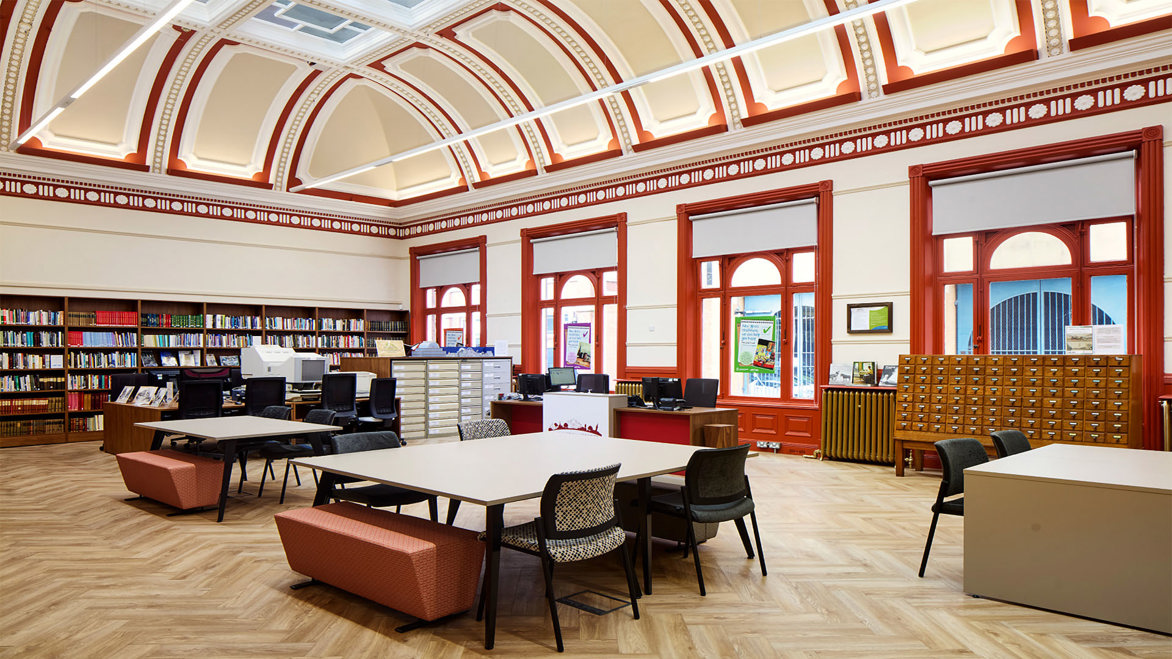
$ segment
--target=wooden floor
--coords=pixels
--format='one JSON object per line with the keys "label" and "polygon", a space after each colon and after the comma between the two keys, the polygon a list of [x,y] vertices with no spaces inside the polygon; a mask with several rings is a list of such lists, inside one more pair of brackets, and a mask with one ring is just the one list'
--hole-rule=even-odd
{"label": "wooden floor", "polygon": [[[311,503],[313,483],[292,489],[284,507],[277,504],[279,488],[230,500],[225,523],[215,524],[213,512],[168,518],[166,506],[143,500],[129,502],[113,457],[100,452],[96,443],[0,449],[0,657],[429,657],[551,655],[555,650],[536,559],[513,552],[504,552],[500,617],[495,651],[483,651],[483,627],[467,614],[438,625],[398,635],[393,628],[408,620],[401,614],[325,586],[289,590],[302,577],[288,569],[273,521],[275,511]],[[962,519],[943,517],[925,579],[916,576],[938,477],[926,472],[895,479],[891,468],[767,454],[749,461],[769,570],[763,579],[756,561],[747,560],[732,524],[701,548],[709,596],[699,597],[692,564],[667,544],[657,547],[654,594],[640,600],[641,620],[633,620],[628,608],[600,617],[560,607],[567,655],[670,657],[942,656],[973,655],[985,657],[1172,656],[1172,637],[966,596],[962,591]],[[623,593],[622,571],[617,561],[603,559],[560,569],[558,595],[586,589]],[[457,524],[483,529],[483,508],[463,506]],[[506,524],[533,518],[532,503],[506,507]],[[259,481],[259,465],[252,465],[252,484]],[[1126,547],[1118,555],[1104,560],[1126,560]]]}

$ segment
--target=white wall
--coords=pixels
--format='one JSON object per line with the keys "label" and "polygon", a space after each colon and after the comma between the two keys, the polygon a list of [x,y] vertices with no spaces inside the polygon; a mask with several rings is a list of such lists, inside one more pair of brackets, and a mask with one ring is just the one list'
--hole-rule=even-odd
{"label": "white wall", "polygon": [[0,212],[0,287],[5,291],[31,294],[195,300],[248,303],[278,303],[318,306],[396,308],[409,306],[407,249],[397,241],[306,230],[74,204],[5,197]]}
{"label": "white wall", "polygon": [[[675,367],[676,357],[676,205],[832,180],[834,187],[832,362],[863,360],[892,365],[909,347],[909,327],[913,312],[909,305],[910,197],[906,174],[910,166],[1127,131],[1163,123],[1166,135],[1172,137],[1167,104],[1112,113],[816,166],[798,170],[619,201],[613,203],[506,222],[409,241],[414,246],[487,234],[490,283],[487,290],[488,339],[505,338],[517,349],[520,335],[520,285],[519,229],[627,212],[628,223],[627,290],[628,367]],[[894,303],[894,332],[889,335],[853,335],[846,333],[846,304],[887,301]],[[1172,267],[1165,258],[1166,328],[1172,328]],[[1165,137],[1165,190],[1172,190],[1172,147]],[[1172,349],[1165,347],[1166,372],[1172,372]],[[1172,255],[1172,235],[1165,231],[1166,251]],[[1172,195],[1165,193],[1166,217]],[[1166,346],[1172,343],[1166,329]]]}

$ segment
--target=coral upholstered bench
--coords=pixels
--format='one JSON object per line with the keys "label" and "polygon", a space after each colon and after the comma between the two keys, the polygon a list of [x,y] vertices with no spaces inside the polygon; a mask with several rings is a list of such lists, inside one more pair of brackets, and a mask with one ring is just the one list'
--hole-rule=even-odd
{"label": "coral upholstered bench", "polygon": [[294,587],[322,582],[416,617],[418,621],[399,627],[397,631],[405,631],[421,624],[470,609],[474,601],[485,549],[474,532],[384,510],[364,507],[348,502],[343,502],[277,513],[275,519],[290,568],[314,580]]}
{"label": "coral upholstered bench", "polygon": [[127,489],[141,496],[158,501],[182,510],[187,510],[218,505],[222,483],[224,464],[220,460],[165,449],[165,450],[120,453],[116,455],[119,467]]}

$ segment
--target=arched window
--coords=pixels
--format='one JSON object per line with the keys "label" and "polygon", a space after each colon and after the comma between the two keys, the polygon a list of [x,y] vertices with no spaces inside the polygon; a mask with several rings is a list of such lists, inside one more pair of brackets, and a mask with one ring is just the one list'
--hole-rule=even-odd
{"label": "arched window", "polygon": [[487,341],[483,328],[484,318],[483,291],[485,237],[423,247],[411,248],[412,262],[412,329],[414,341],[429,340],[447,347],[484,345]]}
{"label": "arched window", "polygon": [[1112,219],[977,232],[960,236],[951,235],[937,239],[942,272],[938,279],[938,290],[945,312],[942,319],[945,354],[1066,354],[1067,326],[1117,325],[1129,342],[1132,334],[1129,322],[1133,261],[1127,239],[1131,232],[1131,219]]}
{"label": "arched window", "polygon": [[541,340],[540,369],[544,371],[552,366],[575,366],[586,372],[616,374],[618,293],[618,272],[612,269],[597,269],[542,277],[539,284],[540,296],[538,307],[541,320]]}
{"label": "arched window", "polygon": [[[435,341],[442,346],[451,347],[459,345],[481,346],[481,288],[479,283],[457,285],[435,289],[429,289],[427,297],[429,303],[426,321],[426,332],[427,340]],[[439,304],[437,310],[434,303],[438,290]]]}

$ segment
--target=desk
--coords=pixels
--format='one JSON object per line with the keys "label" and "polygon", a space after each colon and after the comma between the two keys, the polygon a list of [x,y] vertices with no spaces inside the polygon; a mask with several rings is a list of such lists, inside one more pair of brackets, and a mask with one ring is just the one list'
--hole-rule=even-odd
{"label": "desk", "polygon": [[[162,421],[165,413],[175,413],[179,407],[174,403],[161,407],[138,406],[127,403],[119,403],[110,401],[103,404],[104,421],[103,448],[106,453],[115,454],[126,452],[150,450],[154,432],[145,428],[135,428],[136,424]],[[243,409],[243,405],[237,403],[229,402],[224,404],[224,411]]]}
{"label": "desk", "polygon": [[[494,644],[499,580],[500,538],[505,503],[540,497],[546,482],[555,473],[593,468],[621,463],[617,481],[638,480],[641,500],[647,501],[651,477],[680,470],[685,467],[696,447],[598,437],[575,432],[558,431],[515,435],[490,440],[422,445],[387,450],[296,459],[292,463],[323,471],[315,505],[324,504],[332,488],[335,474],[392,485],[485,506],[488,552],[484,586],[486,590],[485,649],[492,649]],[[644,513],[642,530],[646,545],[643,557],[645,591],[651,593],[651,545],[650,518]]]}
{"label": "desk", "polygon": [[[733,426],[734,433],[733,442],[735,446],[738,421],[738,410],[734,408],[694,408],[678,411],[621,407],[615,410],[616,418],[617,436],[621,438],[699,446],[705,446],[703,427],[709,424],[725,424]],[[542,431],[542,401],[499,400],[491,403],[490,412],[492,418],[500,418],[509,423],[512,432],[518,434]]]}
{"label": "desk", "polygon": [[1053,444],[965,470],[964,563],[964,590],[972,594],[1172,634],[1172,453],[1091,446]]}
{"label": "desk", "polygon": [[273,438],[337,430],[342,430],[338,426],[308,423],[242,415],[236,416],[135,423],[135,427],[154,430],[150,450],[159,450],[166,435],[182,435],[215,441],[223,452],[224,466],[217,521],[222,521],[231,480],[231,473],[238,449],[246,450]]}

